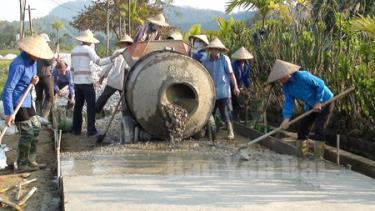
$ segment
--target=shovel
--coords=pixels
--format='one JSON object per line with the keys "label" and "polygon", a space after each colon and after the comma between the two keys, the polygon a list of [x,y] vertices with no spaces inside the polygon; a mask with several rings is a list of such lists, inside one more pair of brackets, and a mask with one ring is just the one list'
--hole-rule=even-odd
{"label": "shovel", "polygon": [[111,125],[115,116],[119,106],[124,96],[124,92],[125,94],[124,90],[121,94],[121,96],[115,108],[115,110],[112,115],[108,125],[107,126],[105,131],[104,134],[99,135],[97,138],[97,143],[102,143],[104,139],[106,136],[107,132],[108,132]]}
{"label": "shovel", "polygon": [[[237,152],[242,150],[246,148],[250,145],[258,142],[274,134],[283,129],[280,127],[277,128],[249,142],[238,148]],[[346,95],[355,89],[356,88],[352,87],[334,97],[327,101],[322,104],[322,107],[324,107],[333,102]],[[298,121],[314,112],[316,112],[312,109],[308,111],[295,118],[289,122],[289,126],[290,125]]]}
{"label": "shovel", "polygon": [[[0,159],[0,163],[5,162],[6,165],[6,157],[5,152],[7,151],[7,147],[3,144],[1,144],[3,138],[8,128],[8,126],[4,126],[6,127],[1,131],[0,138],[0,158],[2,158],[3,160]],[[30,83],[27,88],[26,90],[21,97],[12,115],[17,113],[22,105],[27,96],[31,89],[32,89],[33,85],[34,84]],[[1,170],[1,165],[0,168]]]}

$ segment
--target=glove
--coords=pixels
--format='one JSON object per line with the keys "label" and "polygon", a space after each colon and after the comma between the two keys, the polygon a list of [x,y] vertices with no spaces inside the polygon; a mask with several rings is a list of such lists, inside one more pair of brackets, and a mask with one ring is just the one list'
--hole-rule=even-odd
{"label": "glove", "polygon": [[285,130],[288,129],[289,125],[289,119],[284,119],[280,126],[281,128]]}

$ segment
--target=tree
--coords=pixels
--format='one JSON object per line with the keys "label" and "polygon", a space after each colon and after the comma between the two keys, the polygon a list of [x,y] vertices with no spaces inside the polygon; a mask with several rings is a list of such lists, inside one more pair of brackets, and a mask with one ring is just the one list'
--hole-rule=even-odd
{"label": "tree", "polygon": [[54,23],[53,21],[52,28],[56,30],[57,44],[58,47],[59,45],[59,31],[63,29],[64,29],[64,24],[60,21],[55,21]]}
{"label": "tree", "polygon": [[[90,29],[97,32],[106,32],[106,15],[107,9],[106,0],[95,0],[92,4],[88,6],[77,16],[73,18],[73,22],[70,24],[77,29],[82,30]],[[136,1],[130,1],[130,8],[131,28],[136,28],[140,25],[149,17],[161,12],[160,3],[159,1],[151,3],[147,0],[140,0]],[[122,30],[123,20],[126,20],[128,17],[128,0],[115,0],[109,5],[110,21],[110,30],[115,34],[118,39],[123,35]],[[136,33],[133,30],[132,33]]]}
{"label": "tree", "polygon": [[265,20],[267,16],[271,11],[275,9],[275,7],[282,1],[280,0],[229,0],[226,5],[225,9],[226,13],[230,13],[231,12],[237,7],[241,7],[249,10],[257,8],[262,18],[262,25],[263,29],[265,25]]}

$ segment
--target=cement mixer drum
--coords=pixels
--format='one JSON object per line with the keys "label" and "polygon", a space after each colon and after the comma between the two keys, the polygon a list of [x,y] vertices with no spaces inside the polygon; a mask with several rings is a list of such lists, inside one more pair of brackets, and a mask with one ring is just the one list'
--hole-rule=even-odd
{"label": "cement mixer drum", "polygon": [[200,63],[185,55],[176,52],[164,50],[165,51],[156,51],[146,55],[136,62],[130,71],[126,86],[126,100],[130,111],[133,115],[136,121],[148,132],[152,135],[161,138],[168,138],[168,133],[162,113],[162,105],[173,104],[180,106],[188,111],[188,119],[184,134],[185,138],[193,135],[199,131],[206,123],[213,110],[215,95],[214,85],[210,75],[204,67]]}

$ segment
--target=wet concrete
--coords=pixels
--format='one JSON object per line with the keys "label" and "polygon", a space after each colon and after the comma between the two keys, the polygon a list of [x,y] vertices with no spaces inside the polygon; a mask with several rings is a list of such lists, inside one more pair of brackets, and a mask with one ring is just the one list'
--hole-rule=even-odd
{"label": "wet concrete", "polygon": [[[336,209],[345,210],[375,210],[375,181],[370,178],[349,170],[337,167],[331,163],[305,160],[301,161],[292,156],[278,154],[256,145],[248,150],[250,161],[239,161],[238,156],[234,154],[237,143],[232,144],[224,142],[219,143],[215,148],[204,142],[188,142],[185,146],[172,148],[167,144],[142,144],[125,147],[114,146],[98,149],[94,152],[74,153],[63,153],[62,158],[62,171],[64,188],[65,210],[216,210],[273,210],[277,209],[300,210],[315,210],[319,209],[330,210]],[[247,141],[241,136],[240,141]]]}

